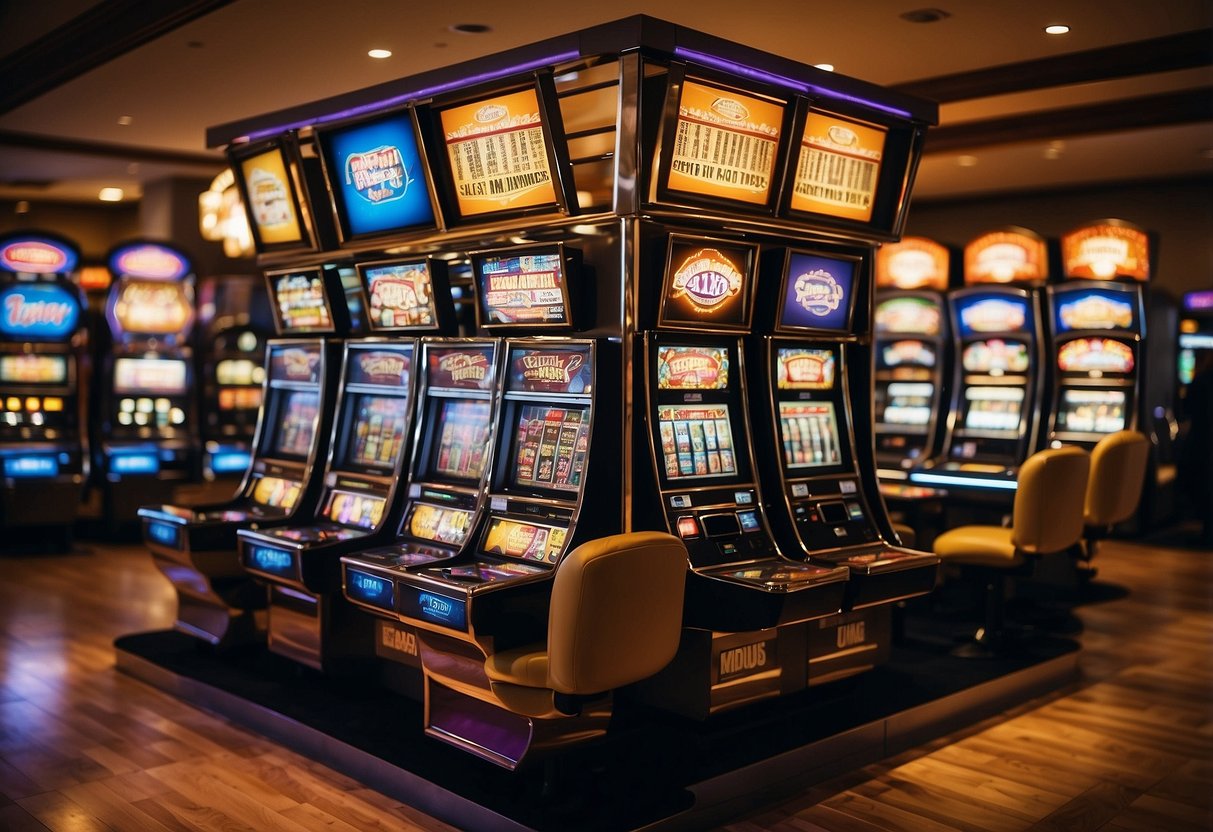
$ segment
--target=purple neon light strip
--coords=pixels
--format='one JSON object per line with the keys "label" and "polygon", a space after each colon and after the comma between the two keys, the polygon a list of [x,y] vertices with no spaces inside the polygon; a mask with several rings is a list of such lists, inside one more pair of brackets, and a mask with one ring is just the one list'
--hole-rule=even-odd
{"label": "purple neon light strip", "polygon": [[908,119],[913,115],[909,112],[873,101],[815,85],[809,84],[714,56],[681,47],[675,47],[675,55],[720,69],[797,90],[803,93],[810,93],[825,97],[851,102]]}
{"label": "purple neon light strip", "polygon": [[252,141],[280,134],[288,130],[327,123],[383,110],[417,99],[435,95],[462,87],[495,80],[548,65],[578,58],[581,54],[576,51],[569,51],[496,70],[478,74],[426,88],[411,91],[388,98],[310,119],[294,122],[271,128],[267,128],[250,133],[247,138]]}

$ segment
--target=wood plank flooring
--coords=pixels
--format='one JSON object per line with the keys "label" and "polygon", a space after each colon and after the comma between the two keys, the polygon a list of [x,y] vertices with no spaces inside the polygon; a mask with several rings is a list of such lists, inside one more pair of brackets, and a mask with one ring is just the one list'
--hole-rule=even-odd
{"label": "wood plank flooring", "polygon": [[[824,783],[777,803],[764,802],[722,829],[790,832],[900,830],[988,830],[992,832],[1096,830],[1211,830],[1213,817],[1213,552],[1112,541],[1099,554],[1100,581],[1131,589],[1126,598],[1080,607],[1083,679],[1068,688],[925,746]],[[176,598],[140,547],[84,544],[81,552],[63,556],[0,556],[0,830],[445,830],[451,828],[344,776],[115,671],[112,641],[118,635],[171,626]]]}

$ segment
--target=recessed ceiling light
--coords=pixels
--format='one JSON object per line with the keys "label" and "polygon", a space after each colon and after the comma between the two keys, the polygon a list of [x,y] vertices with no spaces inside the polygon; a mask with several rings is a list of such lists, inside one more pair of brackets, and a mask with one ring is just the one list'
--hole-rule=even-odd
{"label": "recessed ceiling light", "polygon": [[1053,24],[1045,27],[1044,30],[1046,34],[1053,35],[1062,35],[1070,32],[1070,26],[1063,24]]}
{"label": "recessed ceiling light", "polygon": [[901,14],[901,19],[914,23],[918,23],[923,24],[936,22],[950,17],[950,13],[944,10],[936,8],[923,8],[908,11]]}
{"label": "recessed ceiling light", "polygon": [[827,63],[820,63],[813,65],[817,68],[826,71],[832,72],[835,68],[833,64]]}
{"label": "recessed ceiling light", "polygon": [[117,123],[122,126],[128,126],[132,124],[134,120],[132,116],[128,115],[124,115],[117,118]]}
{"label": "recessed ceiling light", "polygon": [[368,56],[375,59],[385,59],[391,57],[393,53],[389,49],[372,49],[367,52]]}
{"label": "recessed ceiling light", "polygon": [[20,200],[15,203],[14,210],[16,214],[26,214],[30,212],[31,208],[30,202],[25,200]]}
{"label": "recessed ceiling light", "polygon": [[978,165],[978,157],[971,155],[962,155],[957,157],[956,162],[960,167],[972,167]]}
{"label": "recessed ceiling light", "polygon": [[121,188],[111,187],[107,187],[100,190],[98,197],[100,201],[107,202],[121,202],[125,194]]}
{"label": "recessed ceiling light", "polygon": [[492,31],[492,27],[486,24],[468,23],[454,24],[450,28],[451,31],[467,34],[484,34]]}

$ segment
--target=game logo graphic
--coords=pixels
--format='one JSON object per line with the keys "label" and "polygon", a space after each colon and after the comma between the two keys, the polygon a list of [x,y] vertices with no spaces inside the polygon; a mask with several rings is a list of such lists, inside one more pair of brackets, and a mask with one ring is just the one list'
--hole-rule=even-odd
{"label": "game logo graphic", "polygon": [[487,390],[492,386],[494,378],[491,347],[479,348],[444,348],[431,350],[428,355],[428,386],[449,389],[456,388],[476,390]]}
{"label": "game logo graphic", "polygon": [[169,247],[159,244],[138,242],[120,246],[111,252],[108,259],[110,271],[114,274],[155,280],[174,281],[179,280],[189,274],[192,268],[189,261],[184,255]]}
{"label": "game logo graphic", "polygon": [[964,249],[964,280],[967,285],[991,283],[1004,283],[1045,280],[1048,276],[1047,248],[1044,239],[1029,232],[1006,230],[985,234],[970,242]]}
{"label": "game logo graphic", "polygon": [[277,381],[304,382],[318,385],[321,362],[321,353],[318,348],[304,345],[280,346],[271,347],[270,362],[270,379]]}
{"label": "game logo graphic", "polygon": [[833,388],[835,375],[835,356],[833,350],[823,349],[795,348],[780,348],[777,353],[777,365],[776,372],[777,388],[787,390],[827,390]]}
{"label": "game logo graphic", "polygon": [[591,391],[593,372],[589,359],[589,351],[588,347],[556,350],[550,349],[516,348],[511,352],[510,363],[511,373],[508,387],[512,390],[574,394],[586,394]]}
{"label": "game logo graphic", "polygon": [[785,105],[753,96],[710,86],[687,79],[682,85],[666,184],[669,189],[707,197],[720,198],[758,205],[766,205],[770,198]]}
{"label": "game logo graphic", "polygon": [[266,245],[300,242],[303,237],[302,228],[297,215],[289,176],[281,149],[277,147],[242,160],[240,166],[249,200],[249,211],[261,242]]}
{"label": "game logo graphic", "polygon": [[1059,300],[1057,304],[1056,323],[1059,332],[1075,330],[1125,330],[1132,329],[1134,325],[1134,304],[1126,299],[1110,292],[1092,291],[1063,302]]}
{"label": "game logo graphic", "polygon": [[948,288],[950,265],[950,253],[945,246],[924,237],[904,237],[900,242],[884,244],[877,249],[875,265],[875,282],[877,287],[904,290],[925,290],[944,291]]}
{"label": "game logo graphic", "polygon": [[868,222],[872,217],[887,132],[884,128],[868,125],[820,112],[812,112],[807,116],[793,182],[789,208],[793,211],[819,214],[844,219]]}
{"label": "game logo graphic", "polygon": [[677,328],[742,329],[748,324],[750,300],[750,275],[755,247],[716,240],[675,237],[671,238],[666,277],[660,313],[661,325]]}
{"label": "game logo graphic", "polygon": [[1117,340],[1102,338],[1081,338],[1064,343],[1058,351],[1058,368],[1064,372],[1083,372],[1127,374],[1133,370],[1135,364],[1133,350],[1129,345]]}
{"label": "game logo graphic", "polygon": [[787,270],[784,279],[784,299],[779,321],[780,328],[844,331],[848,329],[851,303],[851,290],[855,276],[856,261],[800,252],[791,252],[788,257]]}
{"label": "game logo graphic", "polygon": [[1061,242],[1064,273],[1067,279],[1082,278],[1108,280],[1118,277],[1128,277],[1141,282],[1149,281],[1149,246],[1147,234],[1140,229],[1119,221],[1109,221],[1081,228],[1064,235]]}
{"label": "game logo graphic", "polygon": [[894,297],[878,304],[875,311],[875,329],[877,333],[901,333],[928,336],[937,336],[940,331],[942,315],[941,304],[923,297]]}
{"label": "game logo graphic", "polygon": [[80,314],[80,303],[72,293],[62,286],[49,283],[12,284],[0,291],[0,334],[13,339],[37,339],[60,340],[69,337],[76,329]]}
{"label": "game logo graphic", "polygon": [[1027,300],[1021,298],[992,297],[984,295],[979,295],[958,300],[955,307],[961,334],[1000,332],[1014,332],[1032,330]]}
{"label": "game logo graphic", "polygon": [[727,350],[718,348],[681,346],[660,348],[657,359],[657,373],[658,389],[669,390],[728,390],[729,378],[729,359]]}
{"label": "game logo graphic", "polygon": [[154,280],[124,278],[117,292],[111,295],[109,315],[112,328],[115,324],[118,332],[160,335],[186,335],[192,326],[194,311],[190,287],[183,283]]}
{"label": "game logo graphic", "polygon": [[351,350],[347,384],[369,384],[403,388],[408,386],[412,362],[411,347],[407,347],[397,350]]}
{"label": "game logo graphic", "polygon": [[74,269],[78,261],[78,255],[72,248],[49,238],[23,235],[0,241],[0,269],[14,273],[35,274],[66,274]]}

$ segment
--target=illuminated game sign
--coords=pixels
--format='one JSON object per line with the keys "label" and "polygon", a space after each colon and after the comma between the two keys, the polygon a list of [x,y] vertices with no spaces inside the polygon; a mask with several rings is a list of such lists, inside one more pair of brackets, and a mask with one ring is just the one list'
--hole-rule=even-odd
{"label": "illuminated game sign", "polygon": [[351,350],[351,363],[348,372],[347,384],[368,384],[404,388],[408,388],[410,376],[413,350],[409,347],[396,350]]}
{"label": "illuminated game sign", "polygon": [[183,253],[165,245],[146,242],[136,242],[119,246],[109,253],[108,263],[111,273],[150,280],[173,281],[180,280],[190,273],[192,268],[190,262]]}
{"label": "illuminated game sign", "polygon": [[427,357],[428,383],[430,387],[453,389],[488,390],[492,387],[494,372],[491,346],[480,348],[444,348],[430,350]]}
{"label": "illuminated game sign", "polygon": [[807,115],[793,181],[789,209],[795,212],[817,214],[868,223],[872,217],[887,134],[886,129],[821,112],[812,112]]}
{"label": "illuminated game sign", "polygon": [[776,370],[777,389],[790,390],[824,390],[833,388],[835,375],[835,356],[833,350],[802,348],[780,348],[777,353]]}
{"label": "illuminated game sign", "polygon": [[490,522],[484,540],[484,550],[490,553],[549,563],[555,563],[563,549],[566,533],[564,528],[525,523],[498,517],[494,517]]}
{"label": "illuminated game sign", "polygon": [[849,327],[852,287],[856,276],[857,260],[792,251],[788,254],[783,283],[781,309],[777,328],[783,330],[815,329],[837,331],[846,331]]}
{"label": "illuminated game sign", "polygon": [[460,546],[464,543],[470,530],[472,516],[471,512],[456,508],[440,507],[424,503],[416,503],[412,510],[407,524],[408,532],[416,538]]}
{"label": "illuminated game sign", "polygon": [[1143,230],[1122,221],[1109,220],[1077,229],[1063,236],[1061,241],[1064,276],[1068,279],[1080,278],[1106,280],[1121,276],[1144,282],[1149,280],[1149,247],[1148,236]]}
{"label": "illuminated game sign", "polygon": [[935,347],[927,342],[910,339],[905,339],[882,345],[879,355],[881,366],[887,368],[906,366],[925,367],[930,368],[936,365],[937,357]]}
{"label": "illuminated game sign", "polygon": [[40,355],[32,353],[20,353],[18,354],[0,355],[0,381],[12,384],[42,384],[55,385],[67,383],[68,378],[68,366],[67,357],[62,355]]}
{"label": "illuminated game sign", "polygon": [[64,340],[74,333],[79,322],[80,308],[79,299],[65,287],[54,283],[17,283],[0,290],[0,335],[13,340]]}
{"label": "illuminated game sign", "polygon": [[318,385],[321,362],[321,353],[319,348],[309,345],[275,345],[271,347],[270,372],[270,379],[278,381],[304,382]]}
{"label": "illuminated game sign", "polygon": [[531,88],[443,110],[439,114],[457,208],[463,218],[540,206],[556,206],[558,198],[550,161],[551,157],[537,90]]}
{"label": "illuminated game sign", "polygon": [[1205,290],[1203,291],[1192,292],[1186,293],[1183,297],[1183,308],[1188,311],[1196,312],[1194,311],[1213,310],[1213,290]]}
{"label": "illuminated game sign", "polygon": [[248,545],[245,550],[245,564],[251,569],[286,578],[296,578],[295,562],[291,552],[262,545]]}
{"label": "illuminated game sign", "polygon": [[19,274],[65,274],[74,270],[78,261],[78,252],[63,241],[40,235],[22,235],[7,238],[0,242],[0,269]]}
{"label": "illuminated game sign", "polygon": [[672,346],[660,348],[657,358],[657,371],[658,389],[673,390],[721,390],[729,388],[729,357],[727,349],[693,346]]}
{"label": "illuminated game sign", "polygon": [[875,312],[875,331],[882,334],[899,333],[934,336],[939,334],[941,326],[941,304],[924,297],[905,296],[891,298],[878,303]]}
{"label": "illuminated game sign", "polygon": [[185,337],[192,326],[194,317],[193,297],[190,286],[183,282],[165,282],[161,280],[124,277],[110,296],[108,312],[111,327],[117,334],[127,333],[153,335],[178,335]]}
{"label": "illuminated game sign", "polygon": [[591,390],[593,373],[589,357],[589,346],[564,349],[515,348],[511,352],[509,389],[533,392],[543,392],[577,394],[588,394]]}
{"label": "illuminated game sign", "polygon": [[571,325],[568,278],[564,270],[564,253],[561,246],[536,249],[476,253],[472,259],[478,287],[480,323],[486,327],[520,325],[550,327],[567,327]]}
{"label": "illuminated game sign", "polygon": [[251,496],[252,500],[258,504],[290,511],[297,501],[301,490],[301,483],[276,477],[261,477],[256,480]]}
{"label": "illuminated game sign", "polygon": [[282,147],[277,146],[239,161],[240,172],[244,182],[249,214],[253,221],[253,227],[261,243],[268,246],[303,242],[303,230],[296,206],[293,189]]}
{"label": "illuminated game sign", "polygon": [[1120,292],[1092,290],[1075,295],[1068,295],[1068,299],[1062,301],[1059,295],[1056,304],[1056,326],[1058,332],[1077,330],[1129,330],[1135,328],[1135,305]]}
{"label": "illuminated game sign", "polygon": [[877,250],[875,264],[875,282],[877,287],[904,290],[918,290],[927,289],[942,292],[948,288],[950,268],[950,253],[945,246],[924,237],[904,237],[900,242],[884,244]]}
{"label": "illuminated game sign", "polygon": [[970,242],[964,249],[964,282],[968,285],[990,283],[1004,283],[1045,280],[1048,276],[1047,251],[1045,240],[1034,233],[1024,230],[1004,230],[987,233]]}
{"label": "illuminated game sign", "polygon": [[334,322],[321,269],[310,269],[269,275],[271,292],[282,331],[296,333],[333,331]]}
{"label": "illuminated game sign", "polygon": [[961,335],[966,336],[977,333],[1032,331],[1033,322],[1029,314],[1029,304],[1025,298],[979,294],[958,299],[955,303],[957,321]]}
{"label": "illuminated game sign", "polygon": [[1095,372],[1101,374],[1105,372],[1124,374],[1131,372],[1135,364],[1133,350],[1129,345],[1117,340],[1102,338],[1082,338],[1069,341],[1063,344],[1058,351],[1058,368],[1064,372]]}
{"label": "illuminated game sign", "polygon": [[1005,341],[1001,339],[991,339],[973,342],[964,348],[962,355],[962,366],[966,372],[999,375],[1007,373],[1022,373],[1028,370],[1030,362],[1027,343],[1017,341]]}
{"label": "illuminated game sign", "polygon": [[666,187],[672,191],[763,206],[769,204],[784,117],[785,104],[691,80],[682,83],[673,138],[667,144],[670,154]]}
{"label": "illuminated game sign", "polygon": [[318,132],[326,174],[340,226],[346,239],[422,227],[433,227],[435,220],[424,164],[409,111],[401,111],[372,121]]}
{"label": "illuminated game sign", "polygon": [[753,246],[703,238],[692,238],[673,235],[670,242],[660,314],[659,325],[664,327],[721,330],[745,329],[749,322],[752,265],[755,250]]}
{"label": "illuminated game sign", "polygon": [[424,259],[419,261],[361,264],[357,268],[362,280],[368,311],[368,321],[373,329],[407,328],[433,329],[439,326],[434,289],[434,283],[430,261]]}
{"label": "illuminated game sign", "polygon": [[394,610],[394,583],[366,572],[352,568],[345,571],[345,590],[353,599],[381,609]]}
{"label": "illuminated game sign", "polygon": [[386,501],[382,498],[371,495],[338,490],[331,493],[323,515],[331,521],[342,525],[370,529],[377,527],[382,519]]}

